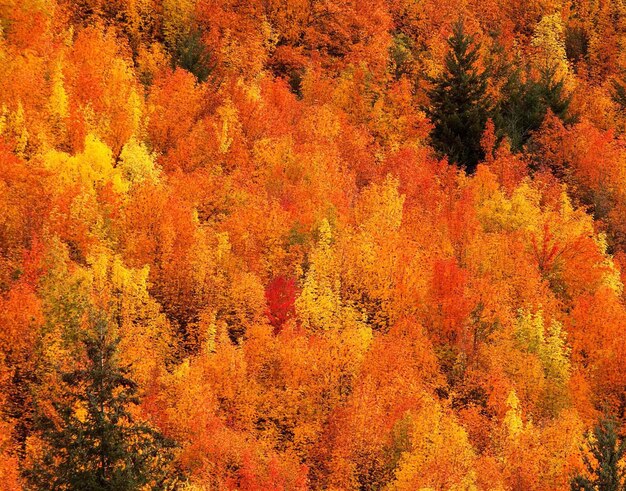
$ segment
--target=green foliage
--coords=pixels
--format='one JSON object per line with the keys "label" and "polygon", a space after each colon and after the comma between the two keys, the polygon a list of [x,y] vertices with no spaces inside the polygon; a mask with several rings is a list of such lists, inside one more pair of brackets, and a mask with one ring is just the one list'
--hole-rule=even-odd
{"label": "green foliage", "polygon": [[552,416],[556,416],[568,404],[567,395],[567,385],[571,368],[569,358],[570,350],[566,343],[565,333],[558,322],[554,321],[548,326],[544,325],[543,313],[540,311],[534,314],[526,312],[521,312],[516,326],[515,337],[518,347],[524,351],[535,355],[540,361],[545,380],[545,386],[541,392],[541,404],[543,411]]}
{"label": "green foliage", "polygon": [[502,89],[501,98],[498,102],[495,113],[494,121],[500,134],[510,139],[512,151],[520,151],[531,135],[535,131],[540,127],[548,110],[549,109],[564,122],[570,122],[569,108],[572,97],[564,93],[564,80],[556,78],[556,72],[554,68],[547,68],[543,69],[538,80],[534,80],[528,73],[524,74],[522,69],[516,63],[511,65],[508,77]]}
{"label": "green foliage", "polygon": [[621,109],[626,109],[626,79],[614,79],[612,82],[612,89],[611,94],[613,101],[619,105]]}
{"label": "green foliage", "polygon": [[398,33],[393,37],[391,45],[389,49],[390,65],[390,70],[396,80],[400,79],[402,75],[411,73],[412,70],[412,66],[415,62],[413,54],[414,48],[414,41],[409,37],[402,33]]}
{"label": "green foliage", "polygon": [[424,108],[434,126],[431,136],[432,143],[436,150],[445,155],[452,161],[472,172],[484,155],[480,142],[490,111],[491,102],[486,92],[488,75],[486,71],[479,72],[478,66],[480,45],[474,42],[474,38],[464,32],[463,22],[459,21],[454,25],[453,34],[448,40],[450,50],[445,58],[445,70],[441,75],[430,80],[432,87],[428,92],[430,107]]}
{"label": "green foliage", "polygon": [[167,482],[167,465],[172,457],[171,451],[172,443],[151,427],[135,420],[130,409],[139,403],[137,384],[127,376],[129,370],[119,366],[116,357],[118,340],[111,339],[107,320],[102,316],[94,316],[90,323],[91,330],[83,336],[84,362],[80,368],[67,372],[59,372],[60,394],[54,397],[51,405],[42,399],[36,402],[35,432],[43,444],[43,452],[35,458],[34,465],[24,473],[32,489],[61,490],[129,490],[142,489],[147,485],[161,490]]}
{"label": "green foliage", "polygon": [[590,42],[589,35],[584,28],[577,26],[568,26],[565,30],[565,46],[567,58],[570,62],[576,63],[587,58],[589,51],[589,46]]}
{"label": "green foliage", "polygon": [[585,466],[589,477],[578,475],[571,482],[571,491],[622,491],[626,489],[626,473],[624,469],[622,460],[626,451],[626,441],[618,436],[618,424],[614,418],[605,416],[598,422],[588,440],[589,450],[593,459],[586,456],[584,458]]}
{"label": "green foliage", "polygon": [[383,448],[380,454],[376,456],[369,455],[364,460],[370,465],[362,466],[359,470],[358,477],[359,489],[371,491],[386,489],[390,486],[394,479],[394,473],[400,462],[403,454],[411,451],[411,433],[413,425],[412,413],[408,412],[394,423],[389,436],[389,441]]}
{"label": "green foliage", "polygon": [[173,61],[174,65],[182,68],[193,74],[199,82],[203,82],[207,81],[215,69],[215,63],[211,54],[202,39],[201,31],[197,29],[193,29],[179,36],[173,49]]}
{"label": "green foliage", "polygon": [[557,77],[556,67],[549,67],[542,70],[539,80],[536,82],[540,97],[547,109],[549,109],[564,122],[573,122],[574,118],[572,114],[570,114],[569,109],[571,101],[571,96],[567,95],[565,91],[565,80]]}

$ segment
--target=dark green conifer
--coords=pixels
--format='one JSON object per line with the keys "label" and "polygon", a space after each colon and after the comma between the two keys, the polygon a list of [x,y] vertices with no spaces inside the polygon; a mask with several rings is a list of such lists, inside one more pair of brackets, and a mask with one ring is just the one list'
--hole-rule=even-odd
{"label": "dark green conifer", "polygon": [[547,68],[541,72],[536,80],[531,77],[528,68],[525,74],[518,62],[511,66],[507,79],[502,88],[501,95],[495,110],[494,120],[500,136],[508,136],[513,151],[521,151],[533,132],[539,129],[549,109],[564,122],[569,122],[573,119],[569,113],[571,97],[565,94],[564,81],[556,78],[555,69]]}
{"label": "dark green conifer", "polygon": [[480,45],[475,42],[473,37],[464,32],[463,21],[458,21],[453,28],[453,35],[448,39],[449,51],[445,59],[445,69],[439,77],[430,80],[432,87],[428,92],[430,104],[426,111],[434,127],[431,133],[432,144],[436,150],[445,155],[453,162],[473,172],[477,164],[484,156],[480,141],[487,120],[490,115],[490,102],[487,92],[487,71],[479,71],[478,65]]}
{"label": "dark green conifer", "polygon": [[199,82],[205,82],[211,77],[215,70],[216,64],[212,55],[204,43],[200,29],[196,28],[191,28],[185,33],[180,35],[173,48],[172,59],[173,65],[183,68],[193,74]]}
{"label": "dark green conifer", "polygon": [[166,489],[168,465],[172,457],[172,443],[150,426],[135,420],[129,408],[138,404],[137,385],[128,375],[128,369],[120,366],[117,360],[118,340],[113,338],[108,328],[108,321],[101,315],[91,321],[92,331],[84,336],[84,362],[80,368],[70,372],[61,373],[59,394],[52,403],[52,410],[40,401],[36,406],[35,432],[44,444],[44,449],[25,475],[31,489],[51,490],[126,491],[141,489]]}
{"label": "dark green conifer", "polygon": [[620,107],[622,109],[626,109],[626,79],[614,79],[612,82],[612,93],[611,91],[612,98]]}
{"label": "dark green conifer", "polygon": [[592,458],[584,457],[585,466],[590,477],[576,476],[571,483],[571,491],[626,491],[626,473],[621,462],[626,451],[626,440],[619,437],[616,419],[609,417],[603,417],[594,428],[592,434],[588,437],[589,447]]}

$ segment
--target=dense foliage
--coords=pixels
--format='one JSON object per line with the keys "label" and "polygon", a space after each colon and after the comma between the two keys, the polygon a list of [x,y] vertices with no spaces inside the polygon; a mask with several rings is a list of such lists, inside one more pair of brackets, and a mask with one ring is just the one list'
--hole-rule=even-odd
{"label": "dense foliage", "polygon": [[622,3],[584,0],[249,0],[6,0],[0,3],[0,489],[375,490],[514,490],[623,489],[626,401],[626,138],[626,9]]}

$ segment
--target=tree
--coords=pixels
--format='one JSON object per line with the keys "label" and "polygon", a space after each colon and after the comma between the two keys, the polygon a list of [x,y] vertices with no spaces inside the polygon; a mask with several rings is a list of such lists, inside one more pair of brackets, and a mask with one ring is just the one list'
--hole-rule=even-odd
{"label": "tree", "polygon": [[490,110],[491,103],[487,93],[487,71],[479,72],[478,65],[480,45],[474,42],[474,37],[465,33],[463,22],[459,21],[453,26],[453,35],[447,40],[450,49],[445,58],[445,70],[439,77],[429,79],[433,86],[428,92],[430,106],[425,109],[434,126],[431,136],[433,146],[440,152],[446,155],[454,162],[472,172],[484,155],[480,142]]}
{"label": "tree", "polygon": [[292,277],[276,276],[268,285],[265,291],[265,295],[267,303],[267,317],[275,332],[279,332],[284,323],[295,315],[295,301],[298,291],[295,280]]}
{"label": "tree", "polygon": [[427,408],[422,408],[409,416],[409,448],[400,455],[395,472],[395,481],[390,489],[403,490],[428,489],[476,489],[475,482],[476,477],[472,469],[475,458],[466,430],[452,416],[448,414],[434,401],[431,401]]}
{"label": "tree", "polygon": [[616,78],[612,80],[612,87],[611,94],[613,101],[619,105],[621,109],[626,108],[626,79],[620,78]]}
{"label": "tree", "polygon": [[512,151],[520,151],[533,132],[539,129],[549,109],[564,122],[570,122],[569,108],[572,96],[565,94],[564,79],[558,78],[555,66],[542,69],[537,80],[533,79],[527,67],[525,75],[520,67],[521,60],[516,60],[515,65],[511,64],[508,77],[502,88],[501,97],[497,104],[494,117],[494,121],[501,136],[505,135],[510,139]]}
{"label": "tree", "polygon": [[533,58],[534,65],[541,71],[548,69],[553,70],[558,78],[562,80],[567,80],[570,76],[570,68],[567,60],[565,36],[563,24],[560,12],[555,14],[543,16],[541,20],[536,26],[531,41],[531,45],[535,51]]}
{"label": "tree", "polygon": [[623,458],[626,451],[626,439],[618,437],[618,424],[614,418],[605,416],[598,422],[589,438],[589,449],[593,460],[585,456],[584,461],[589,477],[578,475],[571,482],[571,491],[621,491],[626,490],[626,473],[623,467]]}
{"label": "tree", "polygon": [[117,363],[117,339],[113,339],[108,320],[101,315],[95,315],[90,321],[90,329],[84,336],[84,365],[76,370],[60,373],[61,397],[54,397],[51,405],[44,401],[37,401],[35,429],[43,448],[35,455],[33,465],[24,473],[32,489],[76,490],[128,490],[143,489],[147,485],[163,489],[167,480],[167,465],[171,458],[172,443],[151,427],[135,420],[131,408],[139,403],[137,384],[127,376],[128,370]]}
{"label": "tree", "polygon": [[194,75],[199,82],[205,82],[212,74],[216,67],[216,63],[208,49],[202,41],[202,36],[201,31],[197,30],[191,30],[187,33],[183,33],[177,38],[173,51],[173,55],[172,62],[174,67],[178,66],[188,71]]}
{"label": "tree", "polygon": [[566,79],[559,76],[558,71],[558,67],[554,66],[548,67],[540,71],[540,78],[536,83],[538,92],[545,106],[544,115],[548,108],[564,122],[571,122],[574,118],[569,111],[572,96],[566,93],[565,84]]}

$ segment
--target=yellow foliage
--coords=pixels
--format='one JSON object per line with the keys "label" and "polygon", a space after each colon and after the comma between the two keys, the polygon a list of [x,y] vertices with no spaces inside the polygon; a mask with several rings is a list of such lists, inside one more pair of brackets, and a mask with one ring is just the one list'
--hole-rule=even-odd
{"label": "yellow foliage", "polygon": [[570,370],[569,351],[565,343],[565,334],[558,322],[553,321],[548,328],[544,327],[543,313],[539,310],[537,313],[521,312],[516,325],[516,337],[523,347],[532,353],[537,354],[542,363],[547,377],[564,384],[569,377]]}
{"label": "yellow foliage", "polygon": [[133,138],[131,138],[124,146],[120,155],[120,159],[119,168],[123,174],[124,178],[134,185],[145,181],[155,183],[159,182],[159,170],[156,165],[155,160],[155,156],[149,152],[145,144]]}
{"label": "yellow foliage", "polygon": [[163,29],[166,45],[170,47],[176,46],[181,37],[186,31],[191,22],[191,17],[193,13],[194,5],[194,0],[164,0],[162,5],[163,13]]}
{"label": "yellow foliage", "polygon": [[171,353],[172,335],[169,325],[158,304],[150,295],[148,291],[149,266],[136,269],[126,267],[118,256],[109,256],[106,250],[88,257],[93,277],[93,302],[108,313],[110,317],[120,323],[117,327],[120,338],[120,355],[123,362],[131,366],[137,381],[143,383],[148,381],[154,371],[163,367]]}
{"label": "yellow foliage", "polygon": [[319,240],[316,248],[312,251],[310,259],[310,266],[305,277],[301,293],[296,300],[296,311],[300,320],[305,327],[315,330],[326,330],[340,325],[342,320],[341,315],[340,280],[334,253],[331,246],[332,234],[328,220],[324,218],[319,229]]}
{"label": "yellow foliage", "polygon": [[[405,197],[398,192],[398,179],[388,176],[381,184],[372,184],[363,190],[355,206],[356,231],[347,238],[348,243],[342,245],[342,256],[343,266],[342,277],[344,288],[355,302],[368,313],[368,321],[376,328],[385,328],[393,321],[394,313],[392,302],[392,293],[399,261],[397,251],[400,246],[400,228]],[[362,297],[368,298],[369,302],[363,303]]]}
{"label": "yellow foliage", "polygon": [[131,134],[136,135],[138,134],[141,128],[143,110],[142,112],[142,101],[140,96],[137,92],[133,86],[130,91],[128,102],[131,112],[131,122],[132,120],[131,128],[132,126]]}
{"label": "yellow foliage", "polygon": [[412,491],[418,489],[442,489],[458,491],[477,491],[475,473],[473,469],[475,455],[465,430],[433,400],[413,417],[410,439],[412,449],[402,454],[395,475],[395,481],[387,487],[388,491]]}
{"label": "yellow foliage", "polygon": [[509,409],[507,411],[504,418],[503,423],[509,437],[514,440],[520,435],[524,428],[521,411],[520,402],[515,391],[516,390],[511,390],[507,398],[506,403]]}
{"label": "yellow foliage", "polygon": [[544,325],[543,313],[539,310],[537,313],[521,312],[518,318],[515,329],[515,335],[519,348],[528,353],[534,354],[541,364],[545,386],[540,392],[542,409],[550,415],[555,416],[564,407],[568,404],[567,391],[567,384],[569,380],[571,369],[569,358],[570,350],[566,343],[565,333],[562,329],[561,324],[553,320],[547,329]]}
{"label": "yellow foliage", "polygon": [[50,106],[50,110],[53,115],[63,119],[69,117],[69,103],[68,96],[65,90],[64,83],[64,78],[61,66],[59,63],[54,70],[52,78],[52,91],[49,102]]}
{"label": "yellow foliage", "polygon": [[217,245],[216,254],[217,260],[221,260],[227,256],[231,251],[231,246],[228,233],[227,232],[217,233]]}
{"label": "yellow foliage", "polygon": [[541,194],[526,181],[515,189],[511,198],[507,198],[503,191],[497,190],[488,197],[478,204],[477,215],[486,232],[521,230],[528,231],[538,231],[541,215],[540,202]]}
{"label": "yellow foliage", "polygon": [[355,210],[356,218],[360,228],[367,234],[388,237],[388,234],[398,230],[401,224],[405,197],[398,192],[399,183],[398,179],[389,174],[381,184],[374,184],[367,187],[362,193]]}
{"label": "yellow foliage", "polygon": [[7,128],[8,122],[9,113],[8,109],[4,103],[0,111],[0,135],[4,134]]}
{"label": "yellow foliage", "polygon": [[614,292],[617,297],[619,297],[623,294],[624,286],[621,279],[621,274],[616,264],[607,253],[607,247],[608,247],[606,234],[601,233],[594,236],[594,239],[600,250],[605,258],[602,265],[606,268],[603,279],[604,281],[604,285]]}
{"label": "yellow foliage", "polygon": [[222,153],[227,153],[233,142],[233,133],[236,129],[239,123],[238,118],[238,113],[236,108],[229,98],[224,104],[217,109],[217,114],[221,120],[221,127],[218,132],[219,150]]}
{"label": "yellow foliage", "polygon": [[560,13],[555,13],[550,15],[544,15],[535,28],[531,44],[536,49],[535,62],[540,70],[550,69],[555,71],[556,80],[564,79],[566,87],[571,88],[573,81],[571,76],[569,64],[567,60],[565,44],[565,33],[562,19]]}
{"label": "yellow foliage", "polygon": [[128,190],[130,184],[124,179],[121,169],[113,167],[112,153],[108,146],[91,134],[85,138],[84,152],[73,156],[63,152],[52,150],[46,153],[43,158],[43,167],[52,172],[62,188],[80,183],[88,189],[99,187],[110,181],[115,191],[121,193]]}

